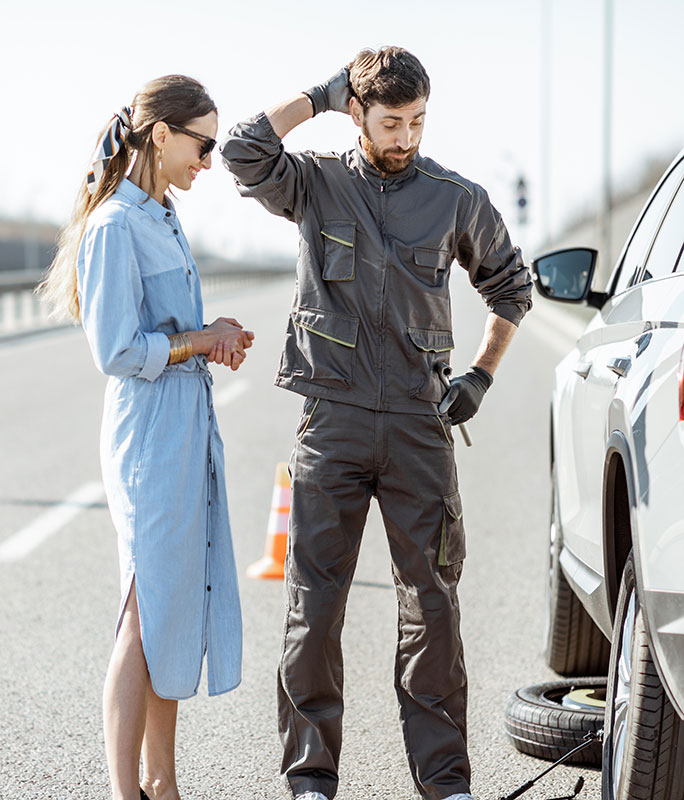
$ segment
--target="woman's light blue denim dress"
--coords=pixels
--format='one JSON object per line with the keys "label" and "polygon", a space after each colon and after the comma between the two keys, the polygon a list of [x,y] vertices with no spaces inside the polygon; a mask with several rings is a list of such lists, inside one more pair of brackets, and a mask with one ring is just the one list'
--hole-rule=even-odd
{"label": "woman's light blue denim dress", "polygon": [[113,196],[96,209],[89,218],[78,256],[78,290],[83,325],[97,368],[108,375],[101,434],[101,464],[109,506],[118,537],[122,595],[118,626],[134,577],[143,647],[154,691],[162,698],[181,699],[196,694],[206,651],[209,695],[219,694],[235,688],[240,683],[242,638],[237,578],[227,506],[223,448],[212,403],[211,378],[204,355],[194,357],[182,364],[167,366],[169,347],[168,334],[203,328],[203,312],[198,273],[172,204],[165,208],[125,178]]}

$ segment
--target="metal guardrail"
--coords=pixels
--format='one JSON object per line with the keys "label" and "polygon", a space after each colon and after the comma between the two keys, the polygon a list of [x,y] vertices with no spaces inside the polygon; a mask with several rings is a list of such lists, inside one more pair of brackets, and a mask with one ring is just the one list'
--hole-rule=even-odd
{"label": "metal guardrail", "polygon": [[45,273],[43,270],[0,270],[0,295],[10,292],[29,291],[33,289],[42,279]]}
{"label": "metal guardrail", "polygon": [[[33,291],[44,275],[42,271],[22,271],[18,272],[0,271],[0,338],[10,338],[22,333],[31,333],[71,325],[71,321],[57,321],[50,317],[49,310],[44,303]],[[256,269],[244,271],[216,272],[201,275],[202,293],[206,297],[242,288],[262,282],[292,275],[289,271],[274,269]]]}

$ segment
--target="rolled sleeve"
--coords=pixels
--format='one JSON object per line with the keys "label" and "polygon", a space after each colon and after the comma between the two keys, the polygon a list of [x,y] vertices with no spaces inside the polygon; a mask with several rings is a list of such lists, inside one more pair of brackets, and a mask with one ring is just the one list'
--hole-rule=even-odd
{"label": "rolled sleeve", "polygon": [[517,326],[532,305],[532,281],[529,271],[523,262],[521,251],[512,245],[508,232],[499,213],[491,203],[485,190],[475,184],[470,207],[458,233],[457,260],[468,272],[472,284],[483,297],[490,310]]}
{"label": "rolled sleeve", "polygon": [[168,362],[170,350],[170,343],[167,335],[160,333],[145,333],[143,335],[147,344],[147,350],[144,362],[138,376],[152,382],[161,374]]}
{"label": "rolled sleeve", "polygon": [[160,375],[168,361],[169,341],[165,333],[141,331],[140,315],[143,299],[142,281],[129,234],[125,227],[109,221],[86,230],[80,249],[78,261],[78,286],[82,324],[96,365],[103,374],[119,377],[140,377],[152,382]]}
{"label": "rolled sleeve", "polygon": [[313,153],[287,153],[266,115],[262,112],[253,118],[239,123],[232,128],[220,149],[225,167],[233,174],[237,188],[242,196],[256,198],[269,212],[292,221],[299,222],[310,200],[310,182],[315,164]]}

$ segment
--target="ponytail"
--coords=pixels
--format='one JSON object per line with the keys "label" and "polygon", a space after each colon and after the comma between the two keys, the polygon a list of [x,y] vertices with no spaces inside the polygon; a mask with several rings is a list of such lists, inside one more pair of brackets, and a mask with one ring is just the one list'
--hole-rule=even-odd
{"label": "ponytail", "polygon": [[150,186],[154,192],[156,173],[154,166],[154,145],[151,134],[156,121],[183,126],[190,121],[217,110],[204,86],[194,79],[180,75],[168,75],[149,82],[136,95],[133,101],[134,115],[130,108],[125,107],[112,118],[99,137],[88,175],[81,184],[70,220],[59,235],[56,254],[45,279],[35,290],[52,306],[52,316],[79,320],[80,312],[77,290],[77,257],[90,213],[113,195],[128,172],[134,151],[147,168]]}
{"label": "ponytail", "polygon": [[90,171],[81,184],[70,220],[60,233],[57,242],[57,252],[46,277],[35,290],[51,305],[51,316],[58,318],[70,318],[78,322],[80,311],[77,289],[77,275],[76,266],[79,248],[89,216],[96,207],[112,196],[128,172],[132,151],[122,137],[111,156],[104,158],[97,157],[102,153],[103,144],[109,141],[118,118],[116,115],[103,130],[99,138]]}

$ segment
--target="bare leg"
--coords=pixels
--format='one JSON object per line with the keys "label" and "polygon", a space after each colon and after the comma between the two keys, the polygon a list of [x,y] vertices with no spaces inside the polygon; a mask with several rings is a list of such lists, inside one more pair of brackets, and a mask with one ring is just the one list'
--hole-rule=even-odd
{"label": "bare leg", "polygon": [[139,800],[139,767],[141,747],[144,733],[150,680],[142,648],[135,585],[133,581],[105,679],[103,699],[104,734],[106,755],[114,800]]}
{"label": "bare leg", "polygon": [[151,800],[180,800],[176,782],[175,765],[175,733],[178,701],[159,698],[150,686],[148,690],[147,713],[145,732],[142,748],[143,764],[143,778],[141,785]]}

